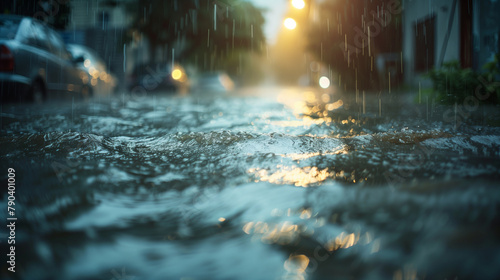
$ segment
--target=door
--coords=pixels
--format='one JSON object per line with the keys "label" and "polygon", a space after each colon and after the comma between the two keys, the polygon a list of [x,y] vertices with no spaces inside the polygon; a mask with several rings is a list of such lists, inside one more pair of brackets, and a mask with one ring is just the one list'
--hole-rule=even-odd
{"label": "door", "polygon": [[415,72],[426,72],[433,68],[435,64],[435,17],[434,15],[430,17],[416,23],[415,26]]}

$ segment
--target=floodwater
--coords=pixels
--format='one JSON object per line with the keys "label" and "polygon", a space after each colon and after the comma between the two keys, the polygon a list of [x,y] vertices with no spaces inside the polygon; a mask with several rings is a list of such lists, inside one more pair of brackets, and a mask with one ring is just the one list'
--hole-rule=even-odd
{"label": "floodwater", "polygon": [[[7,178],[7,168],[16,170],[16,276],[25,279],[404,279],[497,279],[500,273],[500,132],[498,126],[498,108],[477,108],[469,115],[429,102],[413,105],[392,95],[381,98],[367,93],[364,110],[361,97],[322,94],[314,90],[291,88],[246,89],[232,94],[155,95],[141,96],[121,95],[87,101],[55,101],[40,105],[2,105],[0,138],[3,178]],[[0,247],[7,251],[6,236],[3,232]],[[2,280],[10,276],[3,261]],[[5,191],[2,195],[2,206],[8,204]]]}

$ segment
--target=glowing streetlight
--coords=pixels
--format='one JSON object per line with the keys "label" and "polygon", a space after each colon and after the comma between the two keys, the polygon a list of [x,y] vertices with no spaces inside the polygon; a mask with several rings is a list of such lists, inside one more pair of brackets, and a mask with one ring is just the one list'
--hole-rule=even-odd
{"label": "glowing streetlight", "polygon": [[178,80],[182,78],[182,71],[178,69],[175,69],[172,73],[171,75],[174,80]]}
{"label": "glowing streetlight", "polygon": [[321,88],[326,89],[329,87],[330,87],[330,79],[328,77],[322,76],[319,80],[319,84]]}
{"label": "glowing streetlight", "polygon": [[302,0],[292,0],[292,6],[298,9],[303,9],[305,6],[305,2]]}
{"label": "glowing streetlight", "polygon": [[291,18],[286,18],[288,19],[285,19],[284,23],[285,27],[291,30],[295,29],[297,25],[296,21],[295,20]]}

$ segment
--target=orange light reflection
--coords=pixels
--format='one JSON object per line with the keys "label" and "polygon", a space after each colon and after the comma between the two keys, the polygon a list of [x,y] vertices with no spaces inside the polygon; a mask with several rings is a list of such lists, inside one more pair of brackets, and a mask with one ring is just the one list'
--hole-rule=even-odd
{"label": "orange light reflection", "polygon": [[306,187],[311,184],[318,183],[325,181],[327,178],[333,176],[328,172],[328,168],[323,169],[319,169],[316,167],[306,167],[302,168],[298,167],[290,167],[286,166],[278,165],[278,171],[271,173],[264,169],[253,168],[248,171],[252,175],[256,176],[258,181],[268,182],[276,184],[292,184],[299,187]]}

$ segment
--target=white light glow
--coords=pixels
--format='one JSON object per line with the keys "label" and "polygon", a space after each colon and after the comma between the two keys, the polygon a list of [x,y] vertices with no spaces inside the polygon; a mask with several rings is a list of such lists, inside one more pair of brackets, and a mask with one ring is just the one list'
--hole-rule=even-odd
{"label": "white light glow", "polygon": [[319,80],[319,84],[321,88],[325,89],[329,88],[331,83],[330,84],[330,79],[324,76],[322,76]]}
{"label": "white light glow", "polygon": [[292,6],[298,9],[303,9],[305,6],[305,2],[302,0],[292,0]]}
{"label": "white light glow", "polygon": [[288,19],[285,19],[284,23],[285,27],[291,30],[295,29],[297,25],[296,21],[295,20],[291,18],[286,18]]}

